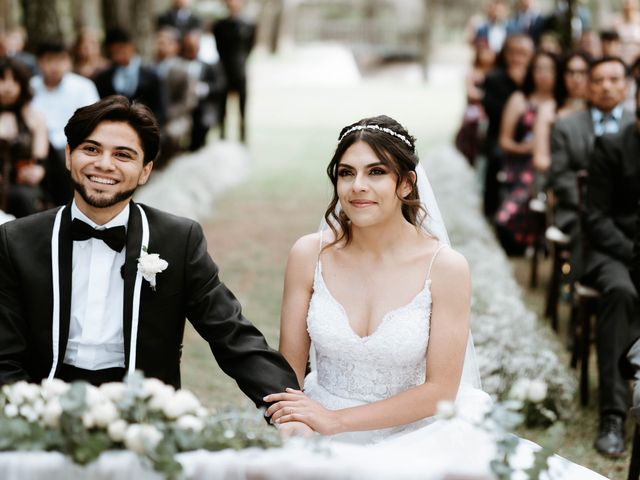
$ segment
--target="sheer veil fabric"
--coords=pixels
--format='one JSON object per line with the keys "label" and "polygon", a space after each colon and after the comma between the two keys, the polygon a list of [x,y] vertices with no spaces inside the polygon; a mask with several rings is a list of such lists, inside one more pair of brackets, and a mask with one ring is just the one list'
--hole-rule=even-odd
{"label": "sheer veil fabric", "polygon": [[[437,238],[441,242],[451,247],[450,240],[446,226],[432,187],[422,164],[419,162],[415,169],[417,179],[416,183],[421,204],[425,212],[427,212],[425,216],[419,220],[420,226],[426,233]],[[481,379],[471,332],[469,332],[460,386],[469,386],[474,388],[481,389]],[[323,218],[320,224],[319,232],[322,239],[324,232],[329,230],[329,226],[324,218]],[[311,369],[315,368],[314,348],[312,346],[311,351]],[[336,207],[336,214],[340,209],[339,203]]]}

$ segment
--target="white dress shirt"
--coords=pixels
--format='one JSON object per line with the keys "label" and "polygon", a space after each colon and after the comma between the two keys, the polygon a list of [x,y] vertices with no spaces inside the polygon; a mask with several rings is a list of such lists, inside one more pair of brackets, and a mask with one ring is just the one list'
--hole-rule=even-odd
{"label": "white dress shirt", "polygon": [[48,127],[49,139],[53,147],[58,150],[63,149],[66,144],[66,137],[64,133],[64,128],[76,109],[95,103],[100,99],[94,83],[90,80],[74,73],[68,72],[63,77],[59,85],[51,90],[46,87],[41,76],[36,76],[31,79],[31,84],[34,94],[32,105],[34,109],[39,111],[45,118]]}
{"label": "white dress shirt", "polygon": [[[126,248],[120,252],[116,252],[99,239],[91,238],[85,241],[73,241],[71,310],[69,335],[64,363],[88,370],[95,370],[125,366],[123,327],[123,306],[124,284],[121,271],[126,255]],[[107,224],[99,226],[80,211],[74,200],[71,212],[72,219],[78,218],[93,227],[100,229],[123,225],[126,227],[129,219],[129,205],[119,214]]]}

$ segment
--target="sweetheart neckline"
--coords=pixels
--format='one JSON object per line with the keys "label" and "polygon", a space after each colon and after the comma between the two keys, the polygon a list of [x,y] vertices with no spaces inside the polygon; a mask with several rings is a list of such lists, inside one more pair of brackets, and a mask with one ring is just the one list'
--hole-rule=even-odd
{"label": "sweetheart neckline", "polygon": [[344,307],[334,296],[329,289],[324,280],[321,269],[319,269],[317,277],[318,276],[326,293],[332,302],[339,307],[343,314],[343,318],[350,333],[356,338],[361,341],[366,341],[373,337],[381,328],[385,323],[389,317],[393,314],[408,308],[414,304],[424,292],[430,292],[431,279],[429,277],[425,282],[424,287],[407,303],[386,312],[382,317],[382,319],[375,329],[369,335],[361,336],[354,330],[350,322],[349,316]]}

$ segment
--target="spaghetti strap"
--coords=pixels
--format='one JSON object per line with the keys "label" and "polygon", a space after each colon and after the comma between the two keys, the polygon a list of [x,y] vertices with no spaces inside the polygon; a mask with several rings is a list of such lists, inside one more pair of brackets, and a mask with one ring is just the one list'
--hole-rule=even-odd
{"label": "spaghetti strap", "polygon": [[435,260],[440,251],[445,247],[447,247],[447,243],[441,243],[436,250],[433,255],[428,268],[427,276],[427,280],[431,279],[430,278],[432,268]]}

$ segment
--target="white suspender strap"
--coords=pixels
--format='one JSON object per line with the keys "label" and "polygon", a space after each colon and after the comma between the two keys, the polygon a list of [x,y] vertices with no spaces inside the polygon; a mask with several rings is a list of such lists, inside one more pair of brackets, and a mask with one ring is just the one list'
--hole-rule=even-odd
{"label": "white suspender strap", "polygon": [[59,360],[60,328],[60,287],[59,264],[59,234],[62,215],[65,207],[61,207],[57,213],[54,222],[51,240],[52,283],[53,291],[52,335],[52,351],[53,357],[52,366],[48,376],[50,380],[54,378]]}

